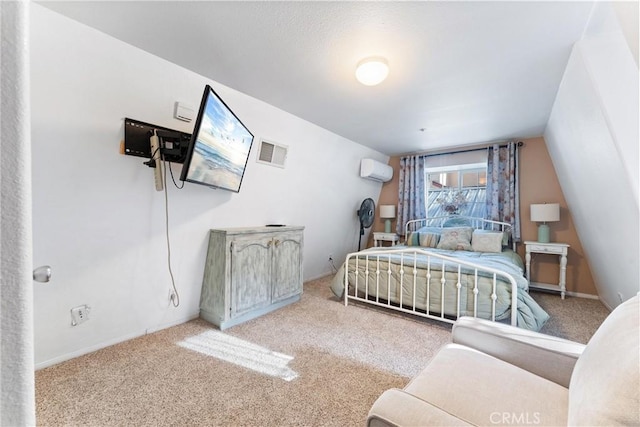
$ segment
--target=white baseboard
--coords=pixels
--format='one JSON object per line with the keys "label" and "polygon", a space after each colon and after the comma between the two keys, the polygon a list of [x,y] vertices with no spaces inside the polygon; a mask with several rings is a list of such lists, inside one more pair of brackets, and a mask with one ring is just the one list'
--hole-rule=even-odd
{"label": "white baseboard", "polygon": [[[587,294],[578,292],[566,291],[565,294],[567,296],[581,298],[598,300],[602,301],[598,295]],[[546,289],[538,287],[531,287],[530,290],[533,291],[548,293],[554,293],[560,295],[560,291],[555,289]],[[605,306],[607,305],[603,303]]]}
{"label": "white baseboard", "polygon": [[336,274],[336,272],[326,272],[324,273],[320,273],[322,274],[313,277],[307,278],[303,281],[306,283],[306,282],[310,282],[316,280],[327,277],[327,276],[331,276]]}
{"label": "white baseboard", "polygon": [[[531,281],[529,285],[530,290],[537,291],[549,292],[554,293],[561,293],[558,285],[536,282]],[[565,291],[565,295],[569,296],[590,299],[600,299],[598,295],[594,295],[570,291]]]}
{"label": "white baseboard", "polygon": [[611,312],[613,311],[613,308],[608,305],[604,300],[600,299],[601,303]]}
{"label": "white baseboard", "polygon": [[154,327],[149,328],[144,332],[147,334],[153,333],[158,331],[182,324],[195,319],[199,318],[199,312],[197,312],[187,316],[188,317],[178,319],[171,322],[163,323],[158,325]]}
{"label": "white baseboard", "polygon": [[35,364],[35,370],[39,370],[51,366],[88,354],[113,345],[117,344],[155,332],[185,323],[198,318],[199,316],[199,312],[167,323],[157,325],[156,327],[148,328],[146,330],[134,333],[111,340],[102,342],[92,346],[84,348],[41,362]]}
{"label": "white baseboard", "polygon": [[589,299],[593,299],[600,300],[599,296],[597,295],[588,294],[576,292],[568,291],[567,291],[564,293],[568,296],[583,298]]}

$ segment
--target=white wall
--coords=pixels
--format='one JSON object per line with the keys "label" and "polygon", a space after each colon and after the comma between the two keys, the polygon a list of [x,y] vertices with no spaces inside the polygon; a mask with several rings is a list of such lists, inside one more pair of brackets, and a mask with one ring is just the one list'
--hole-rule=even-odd
{"label": "white wall", "polygon": [[595,6],[588,28],[583,37],[574,47],[553,107],[544,136],[555,168],[589,263],[601,299],[611,309],[640,291],[639,259],[638,150],[638,68],[610,4],[600,3]]}
{"label": "white wall", "polygon": [[628,44],[637,67],[639,60],[639,7],[639,2],[637,1],[615,1],[610,3],[615,13],[620,25],[623,34]]}
{"label": "white wall", "polygon": [[[382,185],[359,178],[359,159],[368,156],[387,163],[387,157],[262,102],[119,41],[33,3],[31,11],[31,48],[34,265],[51,264],[54,278],[49,284],[35,284],[35,366],[42,367],[157,329],[196,318],[209,228],[258,225],[275,222],[305,226],[304,277],[308,280],[329,273],[328,253],[338,259],[357,248],[358,228],[356,210],[364,197],[377,199]],[[168,185],[173,268],[181,298],[180,308],[169,307],[170,282],[166,260],[163,193],[154,191],[152,171],[142,164],[144,159],[119,154],[124,116],[189,132],[193,127],[172,118],[174,101],[183,101],[197,107],[205,85],[210,83],[256,137],[240,194],[187,183],[182,191]],[[290,146],[286,169],[256,163],[255,157],[260,136]],[[70,308],[85,303],[92,308],[89,321],[73,328],[70,324]],[[174,174],[179,177],[180,166],[174,168]]]}

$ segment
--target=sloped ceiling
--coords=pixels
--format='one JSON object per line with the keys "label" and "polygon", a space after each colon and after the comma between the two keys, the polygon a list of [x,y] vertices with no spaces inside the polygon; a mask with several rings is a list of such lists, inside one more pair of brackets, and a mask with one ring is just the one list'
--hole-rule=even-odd
{"label": "sloped ceiling", "polygon": [[[287,111],[347,138],[389,155],[460,146],[484,142],[542,135],[573,45],[582,36],[594,2],[241,2],[129,1],[125,2],[77,1],[67,2],[43,1],[43,5],[165,59]],[[380,86],[366,87],[356,81],[354,75],[356,64],[367,56],[383,56],[388,60],[391,74]]]}

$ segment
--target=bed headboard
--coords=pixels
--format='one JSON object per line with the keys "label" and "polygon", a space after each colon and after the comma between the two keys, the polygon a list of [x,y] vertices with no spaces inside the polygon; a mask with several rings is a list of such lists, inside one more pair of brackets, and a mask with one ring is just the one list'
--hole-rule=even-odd
{"label": "bed headboard", "polygon": [[[445,223],[453,221],[459,221],[463,223],[469,224],[472,228],[477,229],[495,231],[499,231],[509,233],[509,240],[514,251],[516,250],[516,245],[511,236],[512,227],[509,223],[490,220],[482,218],[457,215],[446,215],[448,216],[443,216],[413,220],[407,222],[405,226],[405,240],[414,231],[426,226],[430,227],[445,228]],[[446,225],[449,226],[456,226],[454,225]]]}

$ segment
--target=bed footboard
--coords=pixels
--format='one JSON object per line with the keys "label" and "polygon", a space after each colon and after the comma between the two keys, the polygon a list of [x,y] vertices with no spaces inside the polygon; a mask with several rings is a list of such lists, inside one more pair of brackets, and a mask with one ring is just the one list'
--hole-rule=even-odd
{"label": "bed footboard", "polygon": [[492,268],[457,259],[423,249],[416,248],[390,249],[367,250],[348,254],[344,266],[344,305],[348,305],[350,300],[357,301],[436,320],[452,323],[461,316],[469,316],[483,318],[494,321],[503,319],[503,314],[510,310],[509,320],[512,325],[517,325],[517,315],[518,287],[515,279],[508,273]]}

